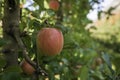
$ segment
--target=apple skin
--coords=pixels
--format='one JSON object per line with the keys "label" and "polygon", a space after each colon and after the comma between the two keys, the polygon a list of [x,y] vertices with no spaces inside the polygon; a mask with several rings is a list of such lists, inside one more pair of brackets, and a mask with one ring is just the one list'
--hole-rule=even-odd
{"label": "apple skin", "polygon": [[98,65],[98,66],[102,64],[103,64],[103,62],[102,58],[98,57],[94,60],[96,60],[96,65]]}
{"label": "apple skin", "polygon": [[60,6],[58,0],[50,0],[49,5],[50,9],[55,10],[53,11],[58,11],[58,10]]}
{"label": "apple skin", "polygon": [[43,28],[38,32],[37,39],[37,47],[39,52],[40,50],[40,53],[48,56],[53,56],[59,54],[62,50],[64,42],[64,40],[63,35],[61,31],[55,28]]}
{"label": "apple skin", "polygon": [[20,65],[24,73],[28,75],[32,75],[35,71],[36,70],[32,67],[33,66],[29,64],[26,60],[22,60],[22,63],[21,61]]}

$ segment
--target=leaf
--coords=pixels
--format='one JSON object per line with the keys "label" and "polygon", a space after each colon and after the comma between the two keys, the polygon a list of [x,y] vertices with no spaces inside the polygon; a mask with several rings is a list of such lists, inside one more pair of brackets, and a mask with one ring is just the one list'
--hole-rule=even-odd
{"label": "leaf", "polygon": [[10,72],[8,73],[4,73],[1,80],[21,80],[21,77],[19,73],[17,72]]}
{"label": "leaf", "polygon": [[112,65],[110,61],[110,56],[107,54],[103,53],[102,56],[103,59],[106,63],[112,74],[114,74],[114,70],[112,69]]}
{"label": "leaf", "polygon": [[41,7],[39,8],[44,9],[44,0],[33,0]]}
{"label": "leaf", "polygon": [[2,57],[4,56],[0,56],[0,68],[3,68],[5,66],[6,62],[4,58]]}
{"label": "leaf", "polygon": [[67,33],[69,28],[64,26],[65,25],[59,24],[58,23],[54,26],[57,28],[61,30],[62,30],[63,34]]}
{"label": "leaf", "polygon": [[33,25],[37,27],[40,26],[40,22],[36,20],[34,20]]}
{"label": "leaf", "polygon": [[22,72],[21,67],[16,65],[17,66],[9,66],[9,67],[5,69],[5,73],[12,72],[16,72],[21,73]]}
{"label": "leaf", "polygon": [[0,46],[2,46],[6,44],[7,40],[5,40],[2,38],[0,38]]}
{"label": "leaf", "polygon": [[67,59],[65,58],[63,58],[61,59],[64,64],[67,65],[69,64]]}
{"label": "leaf", "polygon": [[110,60],[110,58],[108,54],[103,53],[102,56],[103,60],[105,61],[107,65],[111,67],[112,66]]}
{"label": "leaf", "polygon": [[80,80],[88,80],[88,74],[89,68],[88,70],[87,66],[83,66],[81,69]]}

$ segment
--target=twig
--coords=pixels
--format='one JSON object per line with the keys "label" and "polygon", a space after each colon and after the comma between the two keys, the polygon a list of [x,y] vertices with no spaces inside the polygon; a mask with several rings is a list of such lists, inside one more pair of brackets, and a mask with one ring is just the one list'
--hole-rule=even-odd
{"label": "twig", "polygon": [[[35,52],[36,60],[35,58],[36,64],[36,69],[40,69],[39,68],[39,56],[37,51]],[[36,73],[36,80],[39,80],[39,75],[40,74]],[[36,70],[38,71],[40,70]]]}
{"label": "twig", "polygon": [[[25,47],[23,42],[20,37],[19,31],[20,30],[16,29],[14,31],[14,36],[19,46],[23,51],[23,56],[27,62],[33,66],[34,67],[36,67],[36,63],[31,60],[27,54],[28,54],[26,47]],[[15,27],[14,26],[14,28],[15,28]]]}

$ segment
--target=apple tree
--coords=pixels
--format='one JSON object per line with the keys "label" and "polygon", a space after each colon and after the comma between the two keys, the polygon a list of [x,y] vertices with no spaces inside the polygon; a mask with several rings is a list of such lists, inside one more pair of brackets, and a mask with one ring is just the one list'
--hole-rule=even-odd
{"label": "apple tree", "polygon": [[85,27],[88,23],[92,22],[86,18],[87,15],[92,8],[92,4],[99,4],[101,0],[44,0],[0,0],[0,56],[0,80],[14,80],[12,79],[19,80],[118,80],[118,75],[116,71],[112,68],[112,65],[110,55],[106,52],[110,52],[106,47],[100,44],[97,40],[90,37],[90,32],[86,30],[85,31]]}

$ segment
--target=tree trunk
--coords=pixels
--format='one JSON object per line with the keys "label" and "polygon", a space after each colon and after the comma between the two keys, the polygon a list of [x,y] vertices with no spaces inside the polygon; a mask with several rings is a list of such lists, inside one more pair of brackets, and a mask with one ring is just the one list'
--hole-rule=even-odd
{"label": "tree trunk", "polygon": [[6,65],[7,67],[12,66],[18,65],[18,59],[17,61],[18,57],[18,45],[16,40],[13,34],[14,34],[14,30],[15,28],[19,28],[20,15],[19,0],[4,0],[4,10],[3,25],[3,37],[6,42],[5,46],[3,46],[3,54],[4,54],[6,59],[7,65]]}
{"label": "tree trunk", "polygon": [[41,74],[45,76],[47,76],[47,73],[43,70],[42,70],[40,66],[38,66],[35,62],[31,60],[29,56],[27,55],[28,53],[26,48],[20,36],[21,35],[20,32],[19,28],[20,16],[20,9],[19,4],[20,0],[4,0],[4,10],[3,25],[3,37],[6,42],[6,43],[3,47],[3,53],[5,56],[7,64],[5,68],[7,67],[14,66],[18,65],[18,50],[20,49],[22,50],[23,58],[36,69],[38,74],[36,75],[37,74],[33,74],[33,79],[31,80],[39,80],[39,74]]}

